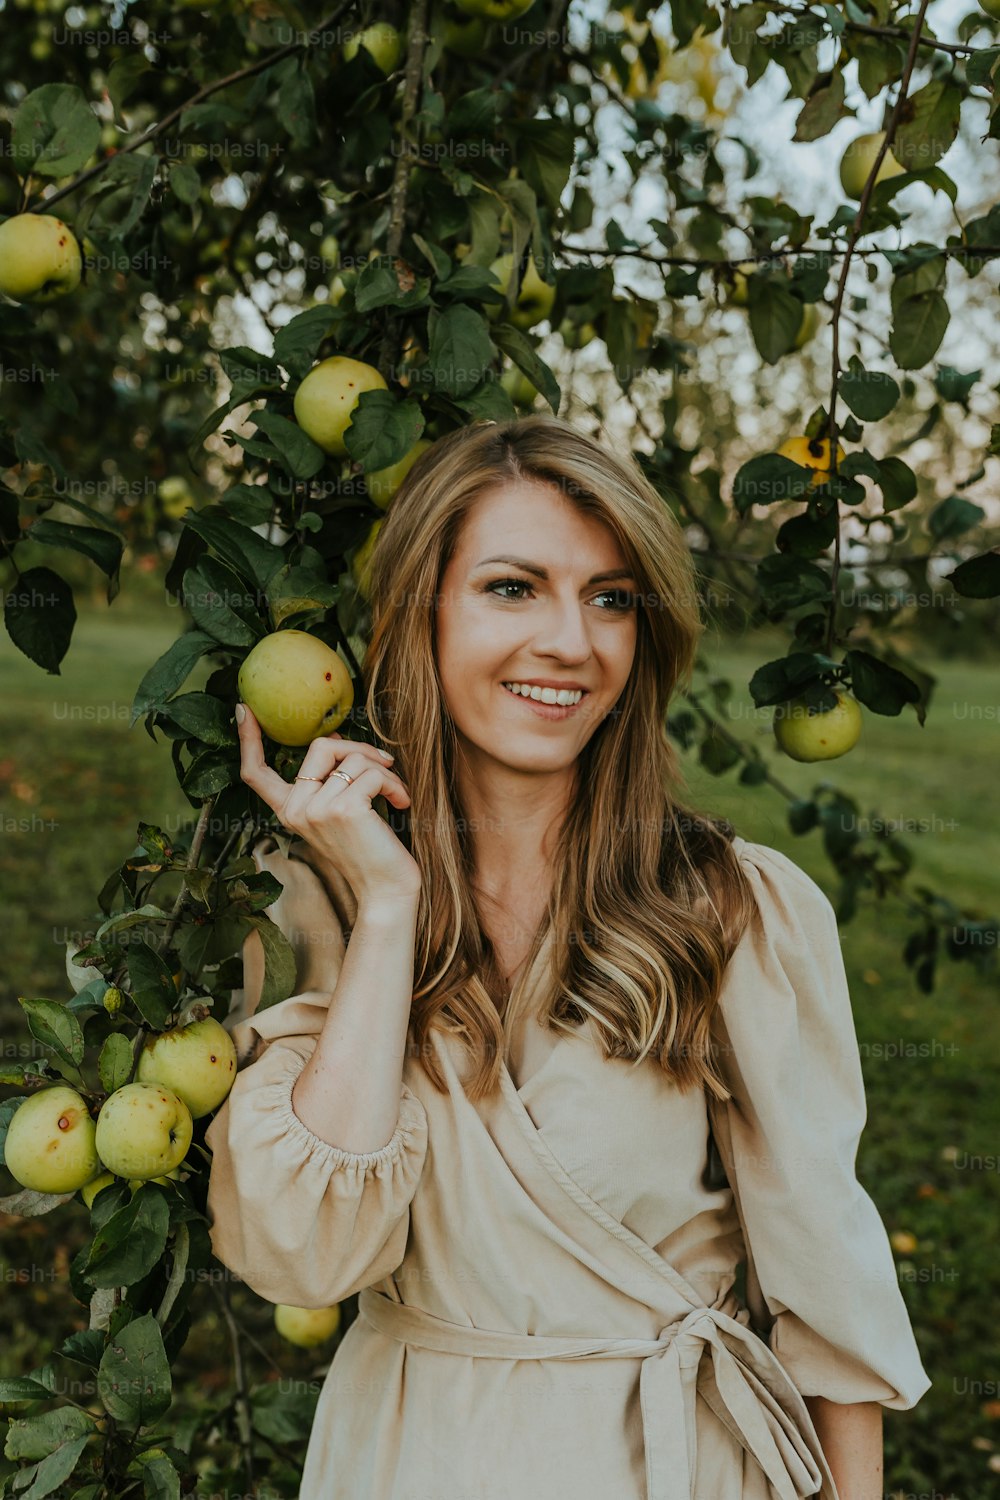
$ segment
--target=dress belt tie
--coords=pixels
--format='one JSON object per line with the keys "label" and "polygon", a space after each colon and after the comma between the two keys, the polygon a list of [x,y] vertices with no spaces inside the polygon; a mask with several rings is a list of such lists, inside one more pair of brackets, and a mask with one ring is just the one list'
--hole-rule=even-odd
{"label": "dress belt tie", "polygon": [[697,1453],[695,1409],[699,1367],[706,1347],[711,1355],[717,1392],[703,1388],[702,1395],[744,1449],[756,1459],[780,1500],[803,1500],[820,1492],[829,1473],[802,1397],[772,1350],[750,1329],[718,1308],[696,1307],[678,1321],[663,1328],[656,1339],[593,1338],[518,1334],[456,1324],[366,1287],[359,1295],[359,1311],[377,1330],[410,1345],[480,1358],[523,1359],[640,1358],[640,1402],[644,1434],[647,1500],[692,1500]]}

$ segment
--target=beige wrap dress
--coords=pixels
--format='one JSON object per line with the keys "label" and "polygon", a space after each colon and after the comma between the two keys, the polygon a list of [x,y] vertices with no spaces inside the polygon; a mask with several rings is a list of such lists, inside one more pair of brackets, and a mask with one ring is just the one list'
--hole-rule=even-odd
{"label": "beige wrap dress", "polygon": [[[208,1200],[214,1254],[265,1300],[318,1308],[360,1291],[359,1308],[325,1375],[305,1458],[301,1500],[758,1500],[839,1499],[803,1396],[911,1409],[928,1388],[880,1213],[855,1176],[855,1154],[867,1115],[858,1047],[834,910],[819,886],[782,852],[737,837],[734,845],[761,909],[727,967],[720,1009],[723,1067],[734,1098],[711,1112],[730,1187],[707,1171],[710,1116],[704,1092],[672,1087],[654,1061],[604,1060],[587,1020],[570,1036],[537,1025],[530,1005],[496,1098],[471,1104],[462,1087],[468,1059],[455,1038],[435,1033],[448,1093],[439,1094],[411,1053],[405,1059],[397,1127],[384,1147],[359,1155],[318,1139],[294,1113],[289,1095],[322,1027],[357,906],[340,873],[262,840],[254,858],[285,885],[270,912],[296,947],[299,993],[230,1024],[240,1058],[234,1086],[206,1132],[213,1155]],[[254,937],[245,950],[244,1012],[256,1005],[261,979]],[[518,982],[542,996],[548,945]],[[733,1285],[745,1258],[745,1306]]]}

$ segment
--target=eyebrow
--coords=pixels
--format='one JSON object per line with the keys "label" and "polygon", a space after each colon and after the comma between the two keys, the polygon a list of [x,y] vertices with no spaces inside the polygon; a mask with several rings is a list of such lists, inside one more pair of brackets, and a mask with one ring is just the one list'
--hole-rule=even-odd
{"label": "eyebrow", "polygon": [[[520,558],[505,556],[498,556],[485,559],[475,565],[476,570],[489,564],[501,563],[516,566],[544,581],[549,579],[549,572],[544,568]],[[588,584],[621,579],[635,579],[636,575],[626,568],[594,575],[588,580]]]}

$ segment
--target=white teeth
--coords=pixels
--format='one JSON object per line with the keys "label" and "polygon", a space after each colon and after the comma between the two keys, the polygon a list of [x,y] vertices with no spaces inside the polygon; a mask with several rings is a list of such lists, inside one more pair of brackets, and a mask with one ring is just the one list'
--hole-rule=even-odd
{"label": "white teeth", "polygon": [[509,690],[517,694],[548,704],[563,706],[571,706],[579,702],[583,695],[582,690],[558,690],[551,688],[541,688],[506,681],[503,685]]}

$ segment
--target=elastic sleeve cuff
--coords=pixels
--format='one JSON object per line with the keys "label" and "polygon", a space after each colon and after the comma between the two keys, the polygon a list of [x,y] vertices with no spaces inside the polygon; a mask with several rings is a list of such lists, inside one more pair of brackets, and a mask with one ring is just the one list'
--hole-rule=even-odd
{"label": "elastic sleeve cuff", "polygon": [[426,1114],[421,1103],[405,1083],[401,1084],[400,1108],[395,1130],[386,1145],[374,1151],[361,1153],[352,1152],[328,1143],[311,1131],[294,1111],[291,1095],[296,1081],[304,1069],[308,1056],[272,1043],[270,1051],[281,1055],[274,1058],[275,1079],[263,1087],[265,1092],[273,1092],[273,1098],[259,1101],[261,1110],[271,1110],[292,1143],[322,1166],[351,1174],[385,1176],[404,1152],[416,1153],[425,1144],[427,1132]]}

